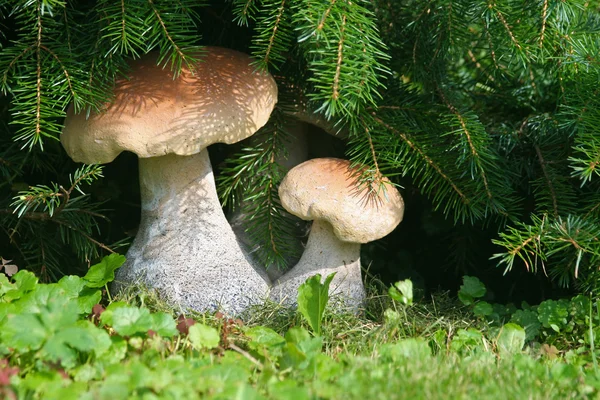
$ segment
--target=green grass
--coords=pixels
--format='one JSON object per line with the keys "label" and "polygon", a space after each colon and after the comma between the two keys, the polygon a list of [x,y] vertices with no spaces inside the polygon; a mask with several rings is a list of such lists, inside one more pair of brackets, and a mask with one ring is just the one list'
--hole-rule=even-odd
{"label": "green grass", "polygon": [[[438,293],[408,308],[396,303],[386,294],[374,294],[369,297],[365,308],[359,315],[328,309],[324,316],[322,334],[322,358],[307,367],[282,369],[269,350],[264,353],[253,351],[228,356],[254,370],[254,374],[249,378],[250,386],[269,398],[386,399],[514,399],[556,399],[599,398],[600,376],[594,372],[587,358],[572,358],[570,363],[564,361],[577,352],[585,354],[582,348],[565,349],[557,355],[535,342],[529,344],[518,354],[499,355],[496,346],[497,331],[486,321],[475,317],[468,307],[446,293]],[[267,302],[249,313],[242,329],[235,331],[227,338],[248,351],[248,340],[243,334],[244,330],[256,327],[268,327],[283,336],[291,327],[309,328],[301,314],[271,302]],[[223,320],[207,314],[196,314],[195,318],[223,330]],[[156,310],[165,310],[169,308],[154,297],[152,304]],[[480,332],[480,336],[474,339],[464,332]],[[127,301],[139,304],[134,297],[128,297]],[[148,292],[142,291],[144,298],[149,298]],[[234,394],[224,391],[225,398]]]}
{"label": "green grass", "polygon": [[[185,332],[175,327],[180,311],[174,311],[151,291],[138,287],[114,297],[100,316],[90,311],[102,288],[112,277],[117,264],[113,259],[93,270],[93,279],[72,277],[52,285],[40,285],[30,273],[22,272],[11,281],[0,278],[0,398],[37,399],[294,399],[577,399],[600,398],[600,375],[595,367],[594,345],[572,329],[567,333],[543,337],[544,327],[539,337],[554,338],[562,347],[534,340],[525,341],[525,331],[520,327],[474,316],[472,309],[444,292],[408,306],[394,300],[375,286],[362,312],[356,315],[336,309],[326,309],[320,327],[322,335],[315,335],[303,314],[267,302],[248,313],[243,322],[217,314],[187,313],[196,323]],[[589,322],[594,317],[590,306]]]}

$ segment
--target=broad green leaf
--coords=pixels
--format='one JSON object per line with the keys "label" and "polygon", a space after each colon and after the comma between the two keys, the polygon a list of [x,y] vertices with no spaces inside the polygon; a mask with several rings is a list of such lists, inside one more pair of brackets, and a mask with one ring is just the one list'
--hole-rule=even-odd
{"label": "broad green leaf", "polygon": [[301,327],[291,327],[286,333],[285,338],[287,343],[285,344],[283,355],[280,361],[281,367],[284,369],[294,367],[300,369],[305,369],[312,365],[313,367],[316,356],[322,352],[323,341],[320,336],[312,337],[309,332]]}
{"label": "broad green leaf", "polygon": [[538,307],[538,318],[539,320],[545,328],[550,328],[559,333],[563,327],[567,324],[568,309],[564,302],[552,300],[544,300]]}
{"label": "broad green leaf", "polygon": [[[114,365],[107,369],[102,388],[107,388],[107,392],[100,395],[100,399],[121,399],[140,398],[137,396],[125,395],[130,391],[144,391],[143,389],[151,385],[153,377],[150,369],[136,357],[130,357],[126,362]],[[121,392],[117,392],[116,389],[121,389]],[[121,384],[125,384],[124,388]],[[111,396],[107,397],[109,393]]]}
{"label": "broad green leaf", "polygon": [[8,315],[0,330],[0,338],[3,343],[14,350],[22,352],[39,349],[50,334],[38,316],[31,314],[18,314],[16,315]]}
{"label": "broad green leaf", "polygon": [[63,304],[72,301],[65,296],[64,290],[56,284],[43,284],[37,286],[36,289],[22,296],[19,300],[14,302],[17,311],[23,313],[41,313],[45,312],[50,303],[56,304],[58,303]]}
{"label": "broad green leaf", "polygon": [[328,276],[322,284],[321,281],[321,275],[317,274],[306,280],[298,289],[298,296],[297,300],[298,306],[298,310],[304,317],[316,335],[320,335],[321,331],[321,323],[324,311],[329,298],[329,286],[335,275],[334,273]]}
{"label": "broad green leaf", "polygon": [[77,298],[78,309],[80,314],[86,314],[86,315],[91,313],[94,305],[98,304],[102,298],[102,294],[101,290],[92,288],[85,287],[79,294]]}
{"label": "broad green leaf", "polygon": [[72,375],[74,380],[80,382],[86,382],[93,381],[101,372],[97,366],[99,364],[92,364],[86,363],[88,364],[83,364],[78,366],[74,368],[70,371]]}
{"label": "broad green leaf", "polygon": [[[198,371],[198,373],[194,374],[194,378],[191,389],[202,392],[208,392],[212,394],[211,398],[218,399],[235,399],[238,394],[240,386],[246,385],[250,377],[250,370],[244,368],[240,366],[231,364],[225,365],[215,364],[217,365],[211,365]],[[202,398],[205,396],[199,396]]]}
{"label": "broad green leaf", "polygon": [[95,349],[97,345],[97,339],[93,333],[92,335],[92,331],[81,326],[71,326],[73,327],[68,327],[56,333],[56,336],[61,338],[66,343],[71,347],[83,352],[89,352]]}
{"label": "broad green leaf", "polygon": [[78,306],[76,301],[65,297],[64,295],[59,295],[55,297],[47,299],[47,304],[40,310],[40,318],[49,330],[53,331],[57,331],[65,327],[75,324],[78,319]]}
{"label": "broad green leaf", "polygon": [[272,347],[279,346],[283,345],[286,341],[283,337],[273,330],[269,328],[262,326],[257,326],[246,330],[245,335],[252,340],[248,344],[250,348],[256,349],[263,346],[266,347]]}
{"label": "broad green leaf", "polygon": [[83,289],[85,285],[85,281],[80,277],[72,275],[68,276],[64,276],[57,282],[58,286],[64,289],[66,295],[71,298],[76,298],[79,294],[79,292]]}
{"label": "broad green leaf", "polygon": [[103,258],[101,262],[91,267],[83,278],[86,282],[86,286],[93,288],[99,288],[114,280],[114,272],[126,261],[125,256],[114,253]]}
{"label": "broad green leaf", "polygon": [[343,364],[338,362],[329,356],[323,353],[321,353],[316,355],[315,360],[315,372],[321,381],[326,381],[333,380],[341,374],[343,370]]}
{"label": "broad green leaf", "polygon": [[381,346],[380,351],[384,358],[388,358],[395,362],[399,362],[403,359],[414,360],[425,360],[431,357],[432,353],[428,343],[424,338],[407,338],[391,344],[385,344]]}
{"label": "broad green leaf", "polygon": [[112,326],[115,331],[121,335],[126,336],[132,336],[136,334],[144,334],[148,332],[148,330],[152,329],[153,324],[153,320],[148,309],[144,308],[132,307],[128,306],[126,307],[120,307],[114,310],[112,314]]}
{"label": "broad green leaf", "polygon": [[0,301],[2,301],[2,299],[3,295],[7,292],[15,289],[14,285],[10,282],[5,274],[1,273],[0,274]]}
{"label": "broad green leaf", "polygon": [[521,351],[525,343],[526,334],[524,329],[520,326],[514,323],[506,323],[501,329],[496,341],[498,352],[502,355],[510,355],[515,354]]}
{"label": "broad green leaf", "polygon": [[462,304],[469,305],[473,304],[474,299],[480,298],[484,296],[486,292],[486,288],[483,284],[478,278],[469,276],[463,276],[463,285],[461,285],[458,295],[459,299],[464,303]]}
{"label": "broad green leaf", "polygon": [[323,339],[320,337],[309,337],[309,338],[297,344],[300,350],[304,352],[309,358],[311,358],[322,352],[323,343]]}
{"label": "broad green leaf", "polygon": [[434,350],[437,352],[442,350],[446,350],[448,337],[448,331],[445,329],[439,329],[434,332],[431,341],[432,346],[434,346]]}
{"label": "broad green leaf", "polygon": [[248,384],[244,382],[244,384],[239,385],[237,391],[233,397],[230,398],[233,400],[265,400],[267,399],[258,392],[258,391]]}
{"label": "broad green leaf", "polygon": [[113,315],[114,311],[120,308],[126,307],[130,307],[129,306],[126,302],[122,301],[116,301],[111,303],[106,307],[105,311],[101,314],[100,319],[104,325],[112,326],[113,324]]}
{"label": "broad green leaf", "polygon": [[389,308],[384,311],[384,319],[386,324],[389,325],[393,326],[397,325],[401,323],[401,317],[400,313],[396,311]]}
{"label": "broad green leaf", "polygon": [[311,339],[310,333],[305,329],[299,326],[296,326],[291,328],[286,332],[285,336],[285,340],[288,342],[298,344]]}
{"label": "broad green leaf", "polygon": [[578,295],[570,299],[568,309],[569,309],[570,319],[576,324],[583,325],[587,325],[590,307],[590,297],[583,295]]}
{"label": "broad green leaf", "polygon": [[[204,378],[212,378],[213,382],[228,385],[235,385],[247,382],[250,377],[250,371],[235,365],[221,365],[218,364],[210,366],[210,368],[203,369],[199,375]],[[201,326],[197,324],[193,326]]]}
{"label": "broad green leaf", "polygon": [[472,328],[465,329],[459,329],[456,333],[452,338],[450,344],[450,349],[457,352],[461,354],[467,354],[473,352],[477,350],[484,349],[484,340],[483,333],[476,329]]}
{"label": "broad green leaf", "polygon": [[539,320],[537,312],[530,309],[528,310],[517,310],[511,317],[511,322],[516,323],[524,328],[526,333],[526,339],[527,341],[531,340],[535,338],[539,335],[542,325]]}
{"label": "broad green leaf", "polygon": [[86,329],[79,327],[73,326],[62,329],[47,339],[42,349],[45,359],[54,362],[58,362],[66,368],[73,368],[76,364],[78,354],[76,350],[88,352],[94,349],[95,341]]}
{"label": "broad green leaf", "polygon": [[413,282],[409,279],[404,280],[396,282],[393,286],[390,287],[389,292],[390,297],[395,300],[409,306],[413,304]]}
{"label": "broad green leaf", "polygon": [[579,367],[571,364],[563,363],[554,363],[551,367],[551,374],[553,381],[559,382],[564,380],[565,381],[575,381],[581,378],[578,372]]}
{"label": "broad green leaf", "polygon": [[37,286],[38,278],[34,274],[26,270],[22,270],[13,276],[14,285],[12,290],[7,290],[4,294],[3,301],[10,301],[21,298],[21,297],[30,292]]}
{"label": "broad green leaf", "polygon": [[[43,371],[33,371],[26,375],[19,383],[20,389],[24,392],[30,391],[32,393],[37,393],[36,398],[45,400],[49,397],[51,397],[53,392],[65,386],[65,379],[57,370],[48,368]],[[33,398],[33,396],[29,396],[26,398]],[[49,396],[45,395],[48,393],[50,394]]]}
{"label": "broad green leaf", "polygon": [[106,365],[110,365],[117,364],[123,360],[127,355],[128,346],[127,341],[123,338],[119,336],[109,336],[110,343],[108,343],[109,350],[102,353],[97,359],[101,364]]}
{"label": "broad green leaf", "polygon": [[90,314],[93,306],[101,300],[102,293],[100,289],[86,287],[86,282],[83,278],[76,276],[65,276],[59,280],[58,285],[60,287],[65,291],[66,295],[70,298],[76,299],[79,307],[79,314]]}
{"label": "broad green leaf", "polygon": [[58,380],[53,383],[55,384],[37,391],[42,396],[44,400],[86,400],[91,399],[87,393],[87,385],[83,382],[75,382],[71,383],[67,386],[64,386],[64,382]]}
{"label": "broad green leaf", "polygon": [[214,328],[200,323],[196,323],[189,328],[188,338],[193,348],[198,350],[207,349],[213,349],[219,345],[220,339],[218,331]]}
{"label": "broad green leaf", "polygon": [[494,311],[494,310],[493,306],[489,303],[484,301],[480,301],[475,304],[475,305],[473,309],[473,313],[477,316],[479,317],[483,317],[491,315]]}
{"label": "broad green leaf", "polygon": [[275,381],[270,382],[268,389],[271,398],[282,400],[307,400],[311,399],[308,390],[302,385],[291,379],[287,379],[282,381]]}
{"label": "broad green leaf", "polygon": [[14,304],[10,303],[1,303],[0,301],[0,326],[2,326],[3,321],[6,317],[6,316],[10,314],[14,314]]}
{"label": "broad green leaf", "polygon": [[[98,327],[88,320],[79,320],[75,326],[86,331],[88,336],[94,341],[93,347],[92,349],[97,356],[101,356],[110,349],[110,351],[114,351],[110,335],[108,334],[106,330]],[[77,347],[78,349],[83,351],[84,349],[80,347]]]}
{"label": "broad green leaf", "polygon": [[25,293],[34,289],[38,281],[38,279],[31,271],[22,270],[13,276],[13,280],[19,291]]}
{"label": "broad green leaf", "polygon": [[97,387],[97,392],[94,393],[94,398],[105,400],[111,399],[118,400],[124,400],[129,399],[134,397],[130,394],[129,385],[126,381],[116,379],[114,374],[109,377],[114,379],[106,379],[103,384]]}
{"label": "broad green leaf", "polygon": [[153,323],[151,329],[159,335],[163,337],[170,337],[174,336],[179,333],[176,328],[176,324],[172,316],[166,313],[160,312],[151,315]]}
{"label": "broad green leaf", "polygon": [[307,360],[307,356],[298,347],[295,343],[288,342],[285,346],[283,354],[280,360],[280,368],[285,369],[283,370],[293,368],[301,369],[305,368],[308,364]]}

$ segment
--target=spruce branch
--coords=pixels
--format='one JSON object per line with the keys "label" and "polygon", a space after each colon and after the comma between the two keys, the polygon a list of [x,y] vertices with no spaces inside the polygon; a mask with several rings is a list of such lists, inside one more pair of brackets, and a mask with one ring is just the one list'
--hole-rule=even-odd
{"label": "spruce branch", "polygon": [[546,231],[546,216],[540,218],[532,214],[532,224],[518,223],[516,227],[508,227],[506,232],[500,233],[500,239],[494,239],[493,243],[506,248],[508,252],[495,254],[492,258],[500,258],[499,265],[505,264],[505,273],[512,269],[517,258],[521,259],[524,263],[528,271],[536,272],[538,265],[544,263],[547,259],[545,250],[542,246],[541,238]]}
{"label": "spruce branch", "polygon": [[597,220],[583,218],[578,216],[573,216],[553,218],[546,215],[539,217],[532,214],[531,223],[519,223],[514,227],[509,227],[508,231],[501,233],[499,239],[492,242],[507,249],[507,252],[494,255],[499,261],[500,265],[504,264],[508,272],[513,266],[516,258],[520,258],[534,273],[538,265],[544,267],[548,266],[551,275],[563,286],[568,286],[574,280],[578,280],[583,285],[589,285],[590,278],[598,276],[595,266],[600,257],[600,225]]}
{"label": "spruce branch", "polygon": [[193,71],[195,63],[198,59],[198,55],[203,48],[197,44],[200,38],[197,30],[196,21],[200,19],[194,9],[198,4],[192,0],[182,0],[175,2],[164,0],[148,0],[149,12],[144,21],[149,30],[147,35],[146,52],[158,46],[159,54],[158,63],[164,66],[169,64],[176,77],[179,74],[183,65]]}
{"label": "spruce branch", "polygon": [[385,46],[374,23],[374,14],[367,6],[365,1],[352,2],[346,1],[332,0],[328,2],[302,1],[295,7],[293,19],[298,33],[298,41],[302,46],[308,69],[313,74],[307,79],[313,87],[307,96],[318,105],[316,110],[323,113],[327,119],[334,118],[343,118],[350,120],[359,113],[362,108],[375,104],[380,97],[379,91],[384,87],[382,79],[389,71],[384,63],[390,58],[385,51]]}
{"label": "spruce branch", "polygon": [[144,53],[146,32],[149,28],[144,22],[145,11],[140,2],[133,2],[125,0],[121,0],[118,2],[110,0],[100,0],[96,6],[96,14],[100,16],[101,27],[100,32],[102,39],[107,41],[108,49],[107,54],[117,54],[132,55],[137,58]]}
{"label": "spruce branch", "polygon": [[450,177],[443,172],[441,167],[436,163],[414,142],[405,134],[396,129],[392,126],[386,123],[381,119],[377,117],[377,114],[373,114],[374,116],[374,120],[383,127],[396,134],[414,151],[448,183],[456,193],[464,202],[468,204],[469,200],[466,196],[458,187],[453,181]]}
{"label": "spruce branch", "polygon": [[[466,139],[468,144],[468,152],[470,153],[473,160],[472,167],[475,173],[479,173],[485,188],[485,193],[490,201],[494,196],[491,191],[490,188],[485,170],[482,166],[481,156],[480,152],[474,143],[474,139],[467,124],[467,120],[456,108],[453,104],[448,101],[442,90],[438,88],[438,92],[443,101],[451,112],[455,115],[459,123],[462,133]],[[482,135],[486,135],[485,130],[479,134]],[[484,141],[483,146],[490,145]],[[479,126],[478,128],[482,129],[483,127]],[[489,164],[493,165],[495,164],[491,163]]]}
{"label": "spruce branch", "polygon": [[268,65],[271,61],[271,57],[273,46],[277,32],[281,24],[282,17],[285,9],[285,0],[283,0],[278,8],[275,20],[273,27],[272,32],[268,40],[268,44],[263,57],[264,63]]}
{"label": "spruce branch", "polygon": [[542,17],[541,15],[542,24],[539,43],[540,48],[542,48],[544,43],[545,34],[546,28],[546,24],[548,9],[548,0],[544,0],[543,2],[542,11]]}
{"label": "spruce branch", "polygon": [[38,142],[41,135],[41,107],[42,85],[42,81],[41,77],[42,71],[41,60],[42,32],[42,27],[41,18],[42,12],[41,10],[42,2],[38,0],[37,5],[37,39],[35,47],[36,59],[36,73],[37,71],[36,87],[35,128],[35,138],[29,147],[30,147]]}
{"label": "spruce branch", "polygon": [[253,56],[256,58],[256,65],[261,68],[266,69],[272,66],[277,71],[286,60],[287,56],[287,52],[291,49],[293,38],[293,32],[291,24],[291,11],[287,0],[268,0],[262,2],[262,6],[259,13],[256,18],[256,26],[251,48]]}
{"label": "spruce branch", "polygon": [[234,16],[233,21],[243,26],[248,26],[250,21],[251,20],[255,20],[255,16],[258,12],[257,1],[255,0],[233,0],[233,14]]}
{"label": "spruce branch", "polygon": [[81,183],[85,183],[89,184],[102,177],[102,167],[97,165],[89,165],[76,170],[71,178],[71,185],[67,190],[63,186],[54,183],[51,187],[44,185],[31,186],[29,190],[21,191],[14,197],[11,205],[13,212],[20,218],[29,213],[36,213],[32,215],[39,215],[36,211],[41,208],[43,213],[47,213],[48,218],[52,218],[55,214],[59,213],[68,205],[72,192],[76,190],[84,194],[80,187]]}
{"label": "spruce branch", "polygon": [[[52,221],[70,230],[83,237],[88,241],[101,248],[111,253],[115,253],[115,251],[104,244],[98,241],[93,238],[87,233],[80,228],[73,226],[67,222],[63,221],[59,219],[57,219]],[[83,246],[76,246],[76,249],[81,249]],[[67,235],[63,233],[63,238],[67,236]],[[68,243],[68,239],[64,241]]]}
{"label": "spruce branch", "polygon": [[[174,59],[178,60],[186,62],[188,68],[190,68],[192,65],[188,60],[187,54],[184,54],[183,50],[175,41],[171,35],[170,30],[167,26],[161,14],[155,6],[153,0],[148,0],[148,3],[152,12],[152,13],[160,25],[162,33],[172,49],[175,56]],[[161,59],[159,59],[159,65],[163,59],[162,52],[163,51],[161,48]],[[182,67],[178,67],[175,71],[178,72]],[[172,61],[172,65],[176,62]]]}
{"label": "spruce branch", "polygon": [[[581,186],[583,186],[590,182],[594,175],[600,176],[600,137],[597,133],[597,128],[600,121],[600,101],[598,97],[600,90],[595,89],[589,97],[577,95],[570,97],[571,105],[563,107],[562,115],[572,121],[569,128],[575,131],[574,150],[574,154],[569,157],[570,167],[572,170],[572,176],[580,178]],[[600,67],[596,67],[596,74],[588,74],[581,76],[575,86],[579,89],[576,93],[580,91],[584,91],[588,85],[595,85],[596,78],[600,75]]]}
{"label": "spruce branch", "polygon": [[239,209],[240,222],[248,236],[252,253],[256,256],[262,265],[286,268],[288,257],[294,257],[299,250],[290,236],[294,230],[294,221],[283,208],[279,200],[278,187],[286,172],[281,163],[287,156],[286,147],[290,137],[285,126],[285,113],[279,104],[272,114],[270,122],[251,138],[252,145],[245,146],[241,152],[229,158],[218,180],[219,195],[224,205],[231,205],[233,209]]}
{"label": "spruce branch", "polygon": [[554,217],[558,217],[559,213],[556,193],[554,187],[552,180],[549,175],[546,165],[546,162],[538,145],[534,145],[535,150],[537,155],[540,167],[541,167],[545,182],[547,186],[550,193],[550,197],[552,202],[552,206]]}
{"label": "spruce branch", "polygon": [[501,22],[514,45],[518,50],[522,50],[522,46],[516,38],[512,30],[500,9],[498,9],[497,4],[495,0],[488,0],[488,8],[493,12],[494,12],[500,22]]}
{"label": "spruce branch", "polygon": [[365,118],[361,118],[355,125],[349,128],[351,133],[350,140],[350,149],[346,152],[352,162],[350,167],[353,169],[358,185],[354,192],[362,194],[362,202],[376,206],[379,204],[386,195],[387,185],[383,179],[384,175],[380,167],[379,158],[379,152],[375,144],[374,139],[369,122],[365,121]]}
{"label": "spruce branch", "polygon": [[[26,261],[29,268],[38,270],[44,279],[48,278],[55,279],[65,273],[65,263],[63,259],[65,254],[74,253],[80,261],[87,261],[98,256],[100,251],[115,252],[112,248],[94,237],[98,232],[98,222],[106,218],[98,204],[92,203],[89,197],[82,192],[82,185],[92,183],[102,177],[102,167],[94,165],[80,167],[70,176],[68,187],[53,183],[49,185],[36,185],[25,191],[20,191],[8,209],[0,209],[0,222],[12,243]],[[75,191],[83,194],[75,197]]]}

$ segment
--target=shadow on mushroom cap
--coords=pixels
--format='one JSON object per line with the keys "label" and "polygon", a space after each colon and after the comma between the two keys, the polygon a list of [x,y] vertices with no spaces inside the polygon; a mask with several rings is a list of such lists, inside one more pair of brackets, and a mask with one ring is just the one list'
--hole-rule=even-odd
{"label": "shadow on mushroom cap", "polygon": [[386,236],[402,221],[404,209],[404,202],[398,191],[387,179],[383,178],[383,189],[376,193],[369,192],[367,187],[359,185],[360,169],[350,169],[350,161],[333,158],[319,158],[307,161],[290,170],[280,185],[279,194],[283,207],[289,212],[304,220],[324,220],[332,224],[335,235],[342,241],[357,243],[366,243]]}
{"label": "shadow on mushroom cap", "polygon": [[68,154],[76,161],[87,163],[109,163],[123,150],[134,152],[141,158],[154,157],[168,154],[187,155],[195,154],[213,143],[234,143],[252,135],[266,123],[277,100],[277,86],[269,74],[256,71],[249,56],[229,49],[209,47],[200,56],[193,73],[184,67],[176,80],[170,70],[156,65],[157,55],[152,53],[132,62],[129,78],[117,81],[114,92],[115,97],[102,113],[94,113],[86,119],[85,113],[74,114],[73,105],[69,108],[61,140]]}

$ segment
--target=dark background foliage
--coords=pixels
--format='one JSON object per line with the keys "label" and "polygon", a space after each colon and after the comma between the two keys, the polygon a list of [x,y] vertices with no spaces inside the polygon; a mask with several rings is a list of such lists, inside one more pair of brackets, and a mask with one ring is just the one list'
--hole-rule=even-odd
{"label": "dark background foliage", "polygon": [[[600,195],[596,165],[600,146],[600,106],[597,94],[600,75],[600,6],[594,1],[404,1],[349,2],[273,1],[237,1],[124,3],[130,7],[130,42],[116,41],[110,32],[118,27],[118,6],[109,1],[63,3],[6,1],[1,3],[3,94],[0,101],[0,255],[38,273],[45,280],[53,280],[64,274],[82,273],[93,260],[111,251],[125,252],[139,220],[139,198],[136,155],[124,153],[101,170],[80,171],[94,183],[80,187],[88,195],[79,197],[70,177],[80,166],[69,160],[57,140],[66,105],[74,100],[81,109],[94,108],[106,100],[113,77],[126,69],[126,59],[159,48],[173,69],[186,62],[173,48],[191,54],[200,45],[219,45],[250,53],[275,76],[280,86],[279,115],[266,127],[260,139],[232,146],[216,145],[209,149],[229,212],[250,193],[262,196],[266,177],[276,184],[282,175],[276,167],[259,177],[247,176],[240,187],[234,187],[228,179],[242,164],[240,154],[283,154],[286,144],[272,139],[283,130],[277,119],[291,120],[285,109],[299,101],[340,126],[349,138],[334,138],[327,126],[309,128],[309,156],[338,156],[368,165],[375,176],[381,172],[400,185],[406,204],[405,219],[397,230],[380,241],[363,246],[363,262],[367,278],[378,277],[386,284],[408,276],[427,291],[458,288],[465,273],[482,278],[495,302],[537,301],[562,295],[565,291],[597,289],[600,250],[597,239]],[[50,6],[55,14],[44,14],[44,43],[55,52],[47,53],[42,76],[54,85],[45,87],[41,120],[35,120],[35,51],[15,69],[12,62],[20,53],[19,42],[36,41],[36,12]],[[281,223],[277,239],[282,247],[293,234],[283,214],[264,214],[269,208],[259,201],[254,209],[245,209],[247,226],[257,243],[268,242],[262,221],[271,218]],[[264,245],[258,255],[266,266],[284,267],[285,252]],[[72,188],[72,196],[63,206],[49,203]],[[161,15],[173,30],[166,36],[154,16]],[[68,66],[75,88],[69,88],[60,66]],[[336,50],[342,42],[345,60],[339,65]],[[69,30],[62,25],[60,13],[69,14]],[[24,211],[20,219],[12,212],[21,206]],[[35,133],[36,122],[41,122],[41,135]],[[35,194],[30,187],[47,185]],[[85,74],[96,69],[95,81]],[[257,157],[255,168],[266,168]],[[52,37],[53,29],[64,36]]]}

